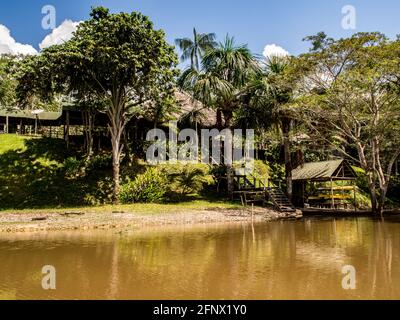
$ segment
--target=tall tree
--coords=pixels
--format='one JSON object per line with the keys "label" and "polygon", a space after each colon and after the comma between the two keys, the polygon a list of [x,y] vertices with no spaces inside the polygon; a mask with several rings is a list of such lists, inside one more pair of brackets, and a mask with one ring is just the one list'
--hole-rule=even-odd
{"label": "tall tree", "polygon": [[181,61],[184,62],[190,59],[191,64],[191,68],[199,70],[200,66],[200,62],[207,50],[214,48],[218,44],[215,42],[216,36],[214,33],[198,33],[194,27],[193,32],[193,39],[187,38],[181,38],[175,40],[175,44],[179,47],[182,52]]}
{"label": "tall tree", "polygon": [[292,98],[292,88],[286,77],[286,71],[290,62],[290,57],[282,56],[271,56],[264,61],[263,66],[248,82],[243,99],[244,105],[251,111],[247,114],[242,113],[242,117],[251,123],[256,127],[265,130],[269,130],[273,128],[277,128],[282,138],[281,144],[284,151],[284,159],[285,165],[287,196],[292,199],[292,175],[291,144],[290,135],[293,127],[294,117],[289,104]]}
{"label": "tall tree", "polygon": [[382,215],[384,210],[386,195],[391,179],[394,163],[400,155],[400,69],[398,63],[400,56],[400,41],[390,42],[384,35],[377,33],[359,33],[350,38],[333,41],[297,59],[294,76],[298,79],[296,104],[300,107],[298,115],[318,138],[324,137],[325,141],[334,147],[346,157],[361,166],[365,171],[368,181],[371,197],[373,211]]}
{"label": "tall tree", "polygon": [[16,61],[15,57],[13,57],[6,55],[0,55],[0,108],[7,108],[14,107],[16,97],[15,94],[15,89],[17,84],[16,80],[13,76],[13,72],[12,72],[15,67]]}
{"label": "tall tree", "polygon": [[[233,38],[226,36],[225,41],[214,48],[206,52],[202,62],[202,66],[200,70],[189,68],[182,74],[178,82],[181,88],[191,93],[193,97],[200,101],[205,105],[215,108],[217,112],[217,126],[222,130],[222,114],[224,117],[224,124],[225,128],[231,128],[233,124],[233,119],[234,113],[241,105],[240,97],[243,89],[247,81],[258,68],[258,63],[248,48],[244,45],[237,46]],[[228,188],[228,195],[233,195],[233,168],[228,164],[227,172]]]}
{"label": "tall tree", "polygon": [[202,62],[202,66],[200,70],[189,68],[184,71],[178,82],[181,88],[191,93],[197,99],[206,105],[215,108],[218,114],[218,126],[222,128],[222,114],[224,117],[226,129],[231,127],[233,118],[234,111],[238,109],[240,105],[240,98],[242,91],[246,83],[258,68],[258,63],[248,48],[244,45],[236,46],[234,38],[227,36],[224,42],[218,44],[218,46],[208,51],[205,55]]}
{"label": "tall tree", "polygon": [[[177,74],[175,67],[177,63],[177,58],[173,47],[166,42],[164,32],[160,30],[155,30],[151,21],[145,16],[137,12],[127,13],[111,14],[107,8],[100,7],[92,9],[90,19],[80,24],[72,39],[64,44],[48,48],[37,58],[40,62],[34,73],[39,81],[45,82],[51,91],[75,92],[85,92],[95,95],[101,102],[106,101],[105,111],[109,119],[109,131],[111,136],[113,163],[113,180],[114,184],[113,193],[114,202],[118,202],[120,186],[120,165],[123,148],[121,141],[125,127],[138,108],[145,108],[150,102],[173,96],[174,78]],[[30,72],[22,76],[30,80]],[[102,102],[99,107],[103,108]]]}

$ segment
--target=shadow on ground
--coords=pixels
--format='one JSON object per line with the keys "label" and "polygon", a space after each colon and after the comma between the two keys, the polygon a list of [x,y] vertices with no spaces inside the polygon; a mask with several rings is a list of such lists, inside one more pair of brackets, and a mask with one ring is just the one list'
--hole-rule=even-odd
{"label": "shadow on ground", "polygon": [[83,204],[82,197],[86,187],[84,181],[79,181],[79,179],[68,179],[66,176],[66,169],[64,165],[66,159],[74,154],[68,151],[63,140],[46,138],[40,139],[28,139],[24,141],[25,149],[11,150],[0,155],[0,209],[20,209],[25,208],[48,207]]}

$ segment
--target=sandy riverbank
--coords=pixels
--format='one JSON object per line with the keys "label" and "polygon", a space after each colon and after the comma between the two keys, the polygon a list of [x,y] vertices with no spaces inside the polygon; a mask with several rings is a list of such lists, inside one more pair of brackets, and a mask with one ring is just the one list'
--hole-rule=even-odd
{"label": "sandy riverbank", "polygon": [[[174,212],[173,211],[152,213],[143,213],[124,211],[118,212],[114,211],[94,212],[87,211],[43,212],[14,212],[0,213],[0,232],[16,233],[17,232],[32,232],[51,231],[74,230],[115,229],[130,227],[137,228],[148,226],[185,225],[212,223],[217,223],[248,222],[252,220],[251,209],[234,209],[208,208],[203,210],[199,209],[191,209]],[[254,222],[270,221],[288,217],[286,215],[269,209],[261,208],[254,208]]]}

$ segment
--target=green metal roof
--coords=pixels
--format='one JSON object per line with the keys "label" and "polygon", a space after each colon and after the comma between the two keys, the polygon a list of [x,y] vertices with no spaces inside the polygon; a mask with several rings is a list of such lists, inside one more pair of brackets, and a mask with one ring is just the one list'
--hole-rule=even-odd
{"label": "green metal roof", "polygon": [[[29,111],[12,111],[0,110],[0,117],[5,117],[7,116],[11,118],[17,118],[32,119],[36,119],[36,115],[33,114]],[[38,120],[48,120],[52,121],[57,120],[62,116],[62,112],[44,112],[38,115]]]}
{"label": "green metal roof", "polygon": [[[337,160],[320,162],[306,163],[300,166],[292,171],[292,175],[293,181],[310,180],[328,180],[332,178],[338,179],[343,178],[349,179],[355,177],[355,173],[351,167],[344,159]],[[345,176],[338,175],[342,165],[344,166],[343,170],[347,171]]]}

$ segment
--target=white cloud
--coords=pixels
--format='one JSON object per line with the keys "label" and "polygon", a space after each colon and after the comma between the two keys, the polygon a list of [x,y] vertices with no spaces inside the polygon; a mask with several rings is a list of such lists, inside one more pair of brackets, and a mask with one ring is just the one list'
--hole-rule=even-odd
{"label": "white cloud", "polygon": [[61,25],[53,30],[51,34],[47,35],[39,45],[40,49],[42,50],[53,45],[56,45],[61,44],[71,39],[73,35],[73,32],[76,31],[77,27],[80,23],[81,22],[74,22],[71,20],[65,20]]}
{"label": "white cloud", "polygon": [[281,47],[275,44],[268,44],[270,45],[266,45],[263,52],[264,57],[269,58],[270,58],[273,56],[288,56],[290,55],[288,51],[287,51]]}
{"label": "white cloud", "polygon": [[22,44],[15,41],[15,39],[11,36],[10,31],[6,26],[0,24],[0,54],[9,54],[16,55],[20,54],[25,55],[33,55],[37,54],[37,50],[30,45],[26,44]]}

